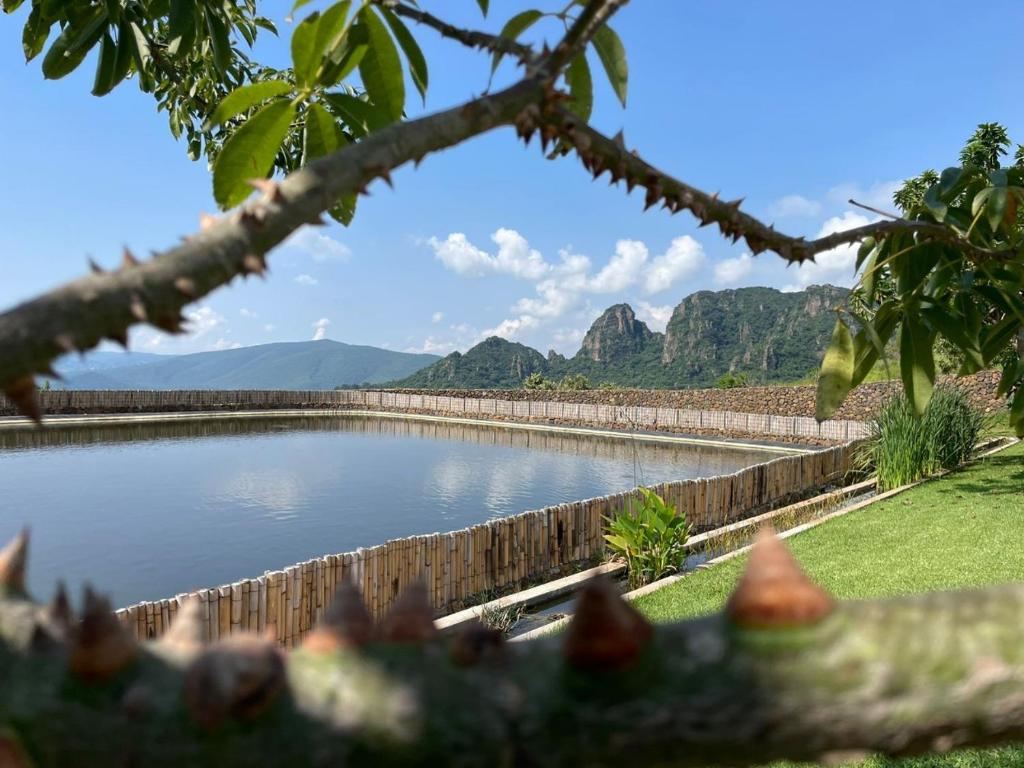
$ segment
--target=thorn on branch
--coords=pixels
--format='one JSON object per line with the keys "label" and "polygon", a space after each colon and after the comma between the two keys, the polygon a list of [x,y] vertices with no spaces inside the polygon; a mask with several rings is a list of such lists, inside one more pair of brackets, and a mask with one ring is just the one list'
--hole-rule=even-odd
{"label": "thorn on branch", "polygon": [[759,532],[750,554],[746,570],[726,606],[726,613],[736,625],[751,628],[777,628],[813,625],[829,615],[834,607],[833,601],[823,589],[809,579],[793,558],[787,547],[769,526]]}
{"label": "thorn on branch", "polygon": [[283,194],[279,182],[265,178],[251,178],[246,183],[254,189],[262,193],[265,201],[275,203],[283,200]]}
{"label": "thorn on branch", "polygon": [[130,310],[133,317],[140,322],[146,322],[148,319],[148,314],[144,303],[138,294],[134,294],[131,298],[130,305]]}
{"label": "thorn on branch", "polygon": [[16,537],[6,544],[0,551],[0,593],[5,592],[23,596],[26,592],[26,575],[29,540],[29,528],[23,528]]}
{"label": "thorn on branch", "polygon": [[122,253],[122,268],[128,268],[138,266],[140,262],[126,246]]}
{"label": "thorn on branch", "polygon": [[75,633],[68,661],[71,674],[79,680],[95,683],[107,681],[134,662],[138,649],[134,640],[113,613],[108,600],[96,594],[90,587],[86,585],[82,619]]}
{"label": "thorn on branch", "polygon": [[384,617],[377,630],[378,639],[384,642],[418,645],[423,645],[435,638],[437,634],[432,611],[424,581],[419,580],[407,587]]}
{"label": "thorn on branch", "polygon": [[4,393],[22,414],[28,417],[38,425],[42,425],[42,411],[40,406],[36,384],[33,376],[29,375],[16,378],[5,388]]}
{"label": "thorn on branch", "polygon": [[175,287],[180,293],[188,298],[192,299],[196,298],[197,294],[196,287],[194,281],[190,278],[182,276],[175,279],[174,283]]}
{"label": "thorn on branch", "polygon": [[607,579],[598,577],[589,581],[579,594],[576,610],[567,630],[564,653],[567,661],[574,668],[589,670],[606,670],[619,669],[633,662],[647,647],[653,636],[653,628],[635,608],[623,599],[615,585]]}

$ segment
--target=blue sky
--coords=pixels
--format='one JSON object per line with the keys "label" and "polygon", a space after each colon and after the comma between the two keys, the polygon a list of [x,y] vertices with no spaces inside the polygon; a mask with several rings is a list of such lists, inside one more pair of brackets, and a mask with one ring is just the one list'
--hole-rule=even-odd
{"label": "blue sky", "polygon": [[[492,331],[540,348],[573,353],[593,317],[612,303],[627,301],[657,330],[673,306],[694,290],[751,285],[791,288],[814,282],[851,283],[851,251],[826,254],[818,266],[788,270],[770,253],[754,258],[683,216],[642,210],[642,196],[592,180],[572,158],[546,162],[535,144],[525,150],[505,128],[396,173],[394,193],[378,183],[351,226],[305,231],[272,255],[270,278],[221,289],[191,311],[193,334],[175,339],[144,328],[132,335],[135,349],[171,353],[319,337],[406,350],[442,352],[467,348]],[[625,42],[630,66],[629,105],[623,111],[602,78],[598,80],[594,124],[610,134],[623,128],[628,146],[687,182],[745,200],[745,208],[795,234],[813,235],[867,220],[844,201],[851,197],[886,207],[894,183],[924,168],[951,165],[963,140],[980,121],[1000,121],[1024,141],[1020,64],[1014,46],[994,44],[993,30],[1024,27],[1024,3],[991,1],[968,13],[953,1],[832,3],[800,2],[734,4],[636,0],[619,13],[613,24]],[[0,134],[5,153],[0,191],[0,306],[6,307],[84,272],[87,256],[114,265],[123,244],[142,254],[165,247],[196,228],[198,214],[215,208],[206,164],[190,162],[148,97],[128,82],[105,98],[91,97],[92,60],[61,82],[43,81],[37,61],[25,66],[19,45],[25,10],[0,20],[0,85],[5,105]],[[428,29],[415,29],[431,68],[427,111],[455,105],[487,87],[488,58],[440,39]],[[516,11],[546,4],[492,0],[490,18],[482,20],[473,0],[425,0],[421,5],[458,23],[495,31]],[[264,0],[264,12],[280,23],[282,41],[263,40],[256,57],[283,65],[292,28],[284,20],[291,2]],[[532,39],[557,36],[556,27],[539,27]],[[498,84],[517,75],[507,64]]]}

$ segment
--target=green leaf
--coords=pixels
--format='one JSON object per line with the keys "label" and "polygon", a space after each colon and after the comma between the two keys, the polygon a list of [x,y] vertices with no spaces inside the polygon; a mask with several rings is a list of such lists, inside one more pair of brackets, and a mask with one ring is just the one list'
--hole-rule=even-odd
{"label": "green leaf", "polygon": [[[500,32],[498,36],[514,41],[525,31],[544,15],[540,10],[531,9],[522,12],[514,16],[508,20]],[[491,75],[493,75],[500,63],[503,55],[501,51],[496,51],[492,57]]]}
{"label": "green leaf", "polygon": [[282,95],[292,91],[293,87],[290,83],[280,80],[268,80],[240,86],[227,95],[218,105],[204,125],[204,130],[209,130],[211,127],[221,125],[232,118],[273,97]]}
{"label": "green leaf", "polygon": [[408,63],[413,82],[425,104],[428,81],[428,70],[425,58],[417,42],[400,18],[385,6],[380,6],[381,13],[402,49]]}
{"label": "green leaf", "polygon": [[293,16],[295,12],[303,7],[308,4],[312,0],[295,0],[290,12],[288,16]]}
{"label": "green leaf", "polygon": [[43,60],[42,69],[44,76],[48,79],[60,79],[75,70],[102,35],[107,25],[107,14],[105,10],[100,10],[82,24],[74,25],[68,24],[51,46]]}
{"label": "green leaf", "polygon": [[357,199],[357,195],[353,194],[344,196],[339,202],[328,211],[329,215],[338,222],[347,227],[351,224],[355,214]]}
{"label": "green leaf", "polygon": [[483,16],[486,17],[488,13],[489,9],[489,0],[476,0],[478,5],[479,6]]}
{"label": "green leaf", "polygon": [[[145,71],[145,66],[150,57],[150,51],[148,42],[145,35],[140,27],[134,22],[129,22],[127,35],[129,36],[132,42],[130,52],[132,54],[136,70],[140,75],[140,79]],[[149,83],[140,83],[141,87],[147,91],[152,89]],[[119,28],[124,32],[124,24]]]}
{"label": "green leaf", "polygon": [[907,308],[903,318],[900,340],[901,373],[906,394],[918,416],[922,416],[934,389],[935,373],[932,345],[932,336],[921,322],[912,308]]}
{"label": "green leaf", "polygon": [[963,318],[949,314],[945,309],[936,305],[921,309],[922,315],[932,328],[950,341],[979,371],[986,366],[976,339],[971,339],[968,335],[966,322]]}
{"label": "green leaf", "polygon": [[987,326],[981,330],[981,348],[983,359],[986,365],[991,363],[1015,336],[1020,326],[1018,319],[1012,315],[1005,318],[994,326]]}
{"label": "green leaf", "polygon": [[997,230],[1005,215],[1009,196],[1008,189],[1004,186],[994,187],[992,192],[987,199],[986,210],[986,214],[989,224],[993,231]]}
{"label": "green leaf", "polygon": [[322,15],[316,11],[300,23],[293,34],[291,45],[291,52],[296,80],[301,87],[316,84],[319,74],[324,68],[324,57],[330,49],[340,42],[339,38],[343,31],[351,4],[350,0],[343,0],[327,8]]}
{"label": "green leaf", "polygon": [[853,339],[849,328],[841,318],[837,318],[829,346],[825,353],[817,386],[816,401],[816,417],[818,421],[824,421],[832,416],[852,387],[854,368],[854,348]]}
{"label": "green leaf", "polygon": [[371,8],[366,8],[359,15],[360,24],[365,28],[369,46],[359,65],[360,75],[371,101],[382,108],[392,122],[400,120],[404,111],[405,95],[404,79],[398,51],[387,29]]}
{"label": "green leaf", "polygon": [[42,51],[49,36],[52,22],[44,20],[40,6],[34,5],[24,26],[22,36],[23,51],[27,62],[31,61]]}
{"label": "green leaf", "polygon": [[621,104],[625,107],[627,99],[628,71],[625,49],[618,35],[609,26],[605,25],[599,28],[593,37],[593,45],[603,65],[609,81]]}
{"label": "green leaf", "polygon": [[938,222],[943,222],[949,207],[940,198],[940,189],[939,185],[933,185],[928,188],[924,194],[923,199],[924,204]]}
{"label": "green leaf", "polygon": [[311,160],[331,153],[348,143],[334,116],[319,103],[311,103],[305,111],[305,124],[303,138],[303,165],[307,164]]}
{"label": "green leaf", "polygon": [[[3,0],[2,4],[4,12],[8,14],[12,13],[16,10],[23,4],[24,0]],[[485,13],[486,16],[486,10]]]}
{"label": "green leaf", "polygon": [[213,173],[214,196],[221,208],[230,208],[244,201],[252,191],[247,183],[249,179],[266,177],[271,171],[275,157],[285,139],[296,112],[296,106],[287,99],[279,99],[263,107],[245,122],[225,143],[215,162]]}
{"label": "green leaf", "polygon": [[115,68],[117,57],[117,46],[109,34],[105,32],[102,37],[92,93],[96,96],[101,96],[110,92],[116,83],[114,83]]}
{"label": "green leaf", "polygon": [[215,69],[222,77],[226,76],[231,62],[232,54],[228,29],[222,19],[208,7],[205,14]]}
{"label": "green leaf", "polygon": [[126,31],[123,20],[119,26],[116,57],[112,79],[113,83],[111,89],[124,80],[129,75],[134,58],[134,39],[130,33]]}
{"label": "green leaf", "polygon": [[168,34],[169,38],[168,51],[173,56],[185,55],[192,50],[196,37],[196,5],[195,0],[171,0],[168,27]]}
{"label": "green leaf", "polygon": [[332,112],[340,118],[345,123],[356,138],[360,138],[387,125],[390,121],[385,113],[377,106],[357,97],[340,93],[325,94],[324,98]]}
{"label": "green leaf", "polygon": [[589,66],[585,54],[581,53],[572,59],[566,71],[566,80],[572,100],[565,106],[584,121],[589,120],[592,111],[593,101],[593,85]]}
{"label": "green leaf", "polygon": [[319,84],[328,87],[332,86],[347,77],[360,63],[368,48],[366,28],[357,24],[350,27],[347,33],[339,46],[329,53],[319,78]]}

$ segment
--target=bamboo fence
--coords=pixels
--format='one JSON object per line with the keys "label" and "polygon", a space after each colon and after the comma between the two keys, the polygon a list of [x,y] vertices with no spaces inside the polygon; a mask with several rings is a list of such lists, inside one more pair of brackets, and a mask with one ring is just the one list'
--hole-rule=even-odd
{"label": "bamboo fence", "polygon": [[[409,583],[423,579],[437,613],[448,613],[491,591],[520,587],[570,570],[604,556],[604,518],[623,513],[637,494],[631,491],[529,511],[455,531],[392,540],[378,546],[316,558],[263,576],[192,593],[201,603],[205,637],[210,640],[245,631],[268,633],[286,647],[296,647],[315,625],[343,580],[356,584],[374,616],[381,616]],[[816,452],[779,458],[728,475],[666,483],[650,487],[687,515],[695,534],[734,522],[819,488],[839,478],[852,469],[854,445],[846,444]],[[118,611],[118,616],[140,638],[158,637],[166,630],[187,594],[157,601],[142,603]]]}
{"label": "bamboo fence", "polygon": [[[421,412],[475,418],[543,420],[603,425],[616,428],[669,429],[762,435],[770,437],[810,438],[835,442],[845,442],[868,436],[869,426],[862,422],[843,420],[817,422],[815,418],[706,410],[558,402],[547,400],[511,400],[442,396],[361,390],[158,390],[130,391],[48,390],[40,393],[44,411],[53,414],[86,413],[133,413],[266,410],[315,408],[320,409],[367,409]],[[0,416],[16,414],[13,406],[0,394]]]}

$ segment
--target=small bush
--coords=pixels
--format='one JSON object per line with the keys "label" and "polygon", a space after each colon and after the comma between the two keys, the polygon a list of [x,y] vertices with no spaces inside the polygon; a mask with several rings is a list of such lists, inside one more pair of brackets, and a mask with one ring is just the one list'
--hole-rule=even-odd
{"label": "small bush", "polygon": [[920,479],[941,469],[949,469],[960,465],[970,457],[979,438],[984,422],[983,416],[971,406],[965,394],[955,387],[940,387],[935,391],[923,416],[918,417],[905,395],[901,393],[888,401],[873,421],[871,435],[865,444],[860,457],[862,466],[873,468],[877,474],[879,490],[888,490]]}
{"label": "small bush", "polygon": [[506,635],[512,630],[522,617],[524,610],[522,606],[508,606],[504,607],[486,608],[481,611],[480,620],[483,625],[489,628],[494,629]]}
{"label": "small bush", "polygon": [[634,502],[629,510],[614,518],[606,518],[609,531],[604,537],[613,553],[622,557],[626,560],[628,581],[631,589],[635,589],[676,571],[682,566],[686,558],[685,545],[689,537],[690,529],[684,514],[678,513],[673,505],[668,504],[658,495],[647,489],[638,488],[642,500]]}
{"label": "small bush", "polygon": [[740,388],[748,386],[748,376],[744,373],[737,373],[730,371],[724,374],[716,381],[714,386],[719,389]]}
{"label": "small bush", "polygon": [[565,376],[559,383],[557,388],[560,390],[579,391],[590,389],[589,381],[585,375],[579,374],[571,374]]}
{"label": "small bush", "polygon": [[555,383],[545,377],[539,372],[533,372],[523,382],[523,387],[528,390],[555,390]]}

